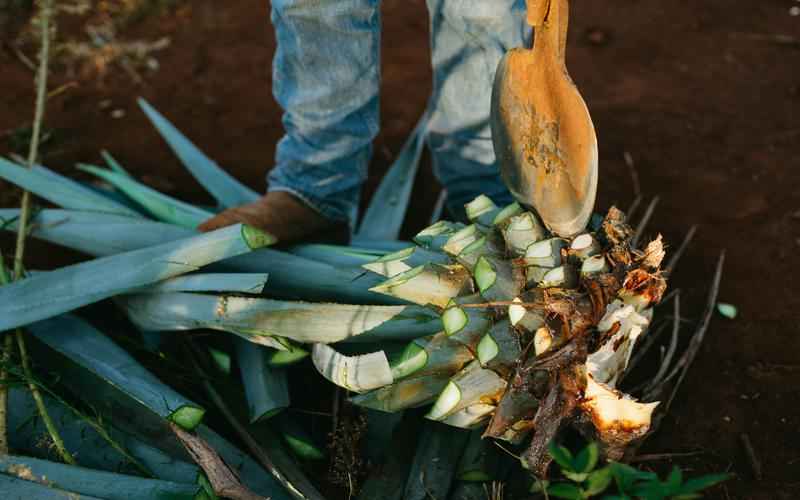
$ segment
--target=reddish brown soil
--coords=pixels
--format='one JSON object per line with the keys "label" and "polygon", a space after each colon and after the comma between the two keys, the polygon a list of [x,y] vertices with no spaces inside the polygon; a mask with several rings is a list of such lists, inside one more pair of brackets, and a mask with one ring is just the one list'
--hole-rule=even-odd
{"label": "reddish brown soil", "polygon": [[[711,495],[720,498],[790,499],[800,498],[800,303],[795,274],[800,248],[800,156],[796,153],[800,131],[800,46],[770,41],[772,35],[800,36],[800,17],[789,16],[792,0],[731,1],[717,0],[600,0],[573,3],[568,65],[591,110],[599,140],[601,156],[600,208],[615,202],[625,207],[632,201],[633,183],[622,156],[626,150],[633,156],[644,196],[662,196],[651,226],[676,246],[691,224],[699,224],[699,234],[682,261],[671,285],[682,289],[686,315],[695,320],[699,316],[717,255],[728,250],[720,298],[739,307],[739,317],[733,321],[715,315],[704,345],[660,432],[646,445],[645,453],[704,452],[678,462],[692,473],[729,470],[737,477]],[[280,111],[270,95],[270,64],[274,43],[265,1],[216,2],[200,0],[126,30],[126,37],[169,35],[173,44],[159,56],[162,69],[138,87],[119,69],[99,83],[88,80],[50,101],[47,124],[57,129],[61,141],[50,149],[45,163],[66,172],[75,161],[96,161],[100,148],[111,150],[122,163],[160,189],[185,199],[202,202],[209,200],[171,154],[135,106],[134,97],[142,94],[218,161],[246,183],[261,190],[281,130]],[[376,145],[368,195],[423,110],[430,87],[426,11],[422,0],[384,0],[382,131]],[[9,50],[0,51],[0,134],[29,122],[33,107],[31,73]],[[419,175],[408,232],[423,226],[439,189],[427,168]],[[48,251],[43,244],[32,244],[32,266],[57,266],[74,257],[68,253]],[[763,468],[763,480],[756,481],[739,440],[743,432],[749,435]],[[1,190],[6,207],[16,199],[6,183]],[[127,111],[123,119],[111,118],[113,108]],[[102,100],[111,100],[111,108],[101,109]],[[0,141],[0,155],[8,148]]]}

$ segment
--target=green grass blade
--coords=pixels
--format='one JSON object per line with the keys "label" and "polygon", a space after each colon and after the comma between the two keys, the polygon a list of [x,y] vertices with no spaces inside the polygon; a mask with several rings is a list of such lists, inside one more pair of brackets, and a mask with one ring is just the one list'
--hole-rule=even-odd
{"label": "green grass blade", "polygon": [[284,337],[303,343],[333,343],[343,341],[373,342],[377,340],[406,340],[433,334],[441,329],[441,318],[434,312],[418,306],[372,306],[278,301],[269,299],[184,293],[126,295],[117,299],[132,321],[140,328],[153,331],[176,331],[203,328],[227,331],[246,337],[253,342],[260,343],[259,337],[270,336]]}
{"label": "green grass blade", "polygon": [[195,428],[200,422],[205,411],[200,406],[185,398],[164,384],[142,366],[122,348],[82,319],[74,316],[66,315],[30,325],[28,329],[37,339],[71,361],[75,366],[81,368],[76,372],[78,380],[74,383],[100,382],[122,395],[119,399],[136,404],[135,408],[145,408],[162,418],[170,420],[189,430]]}
{"label": "green grass blade", "polygon": [[66,177],[60,175],[43,167],[37,166],[32,169],[27,169],[0,157],[0,177],[40,197],[65,208],[102,212],[124,215],[134,218],[142,218],[141,214],[94,191]]}
{"label": "green grass blade", "polygon": [[189,238],[125,253],[101,258],[33,276],[0,288],[0,332],[51,317],[124,292],[192,271],[216,261],[248,252],[253,249],[272,243],[274,239],[265,233],[248,226],[237,225]]}
{"label": "green grass blade", "polygon": [[107,500],[125,500],[133,498],[141,500],[161,500],[165,499],[176,500],[192,500],[198,492],[199,486],[192,484],[184,484],[154,479],[149,479],[74,466],[27,457],[10,455],[0,458],[0,472],[7,475],[16,476],[27,480],[49,485],[83,495],[101,497]]}
{"label": "green grass blade", "polygon": [[250,421],[252,423],[271,417],[289,406],[290,401],[286,371],[280,368],[271,366],[268,362],[268,353],[265,348],[238,337],[235,341],[240,374],[244,387],[248,405]]}
{"label": "green grass blade", "polygon": [[420,120],[404,145],[398,157],[389,169],[372,198],[357,232],[354,236],[354,241],[369,240],[397,240],[406,214],[415,177],[424,145],[424,139],[428,121],[427,112]]}
{"label": "green grass blade", "polygon": [[146,101],[140,98],[138,104],[176,155],[195,178],[218,202],[221,207],[231,207],[255,201],[259,196],[256,192],[245,186],[234,178],[203,153],[163,116]]}
{"label": "green grass blade", "polygon": [[182,227],[195,228],[201,223],[213,216],[213,213],[163,194],[133,179],[127,175],[89,165],[79,164],[79,169],[92,174],[109,183],[139,204],[157,220],[174,224]]}

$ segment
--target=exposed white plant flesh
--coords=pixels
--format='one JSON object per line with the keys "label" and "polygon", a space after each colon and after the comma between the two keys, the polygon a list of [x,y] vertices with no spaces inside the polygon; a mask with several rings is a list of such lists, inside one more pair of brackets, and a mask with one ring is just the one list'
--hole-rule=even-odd
{"label": "exposed white plant flesh", "polygon": [[561,256],[561,249],[566,247],[567,241],[561,238],[551,238],[530,245],[526,250],[524,258],[526,265],[530,266],[547,267],[551,268],[561,265],[562,261]]}
{"label": "exposed white plant flesh", "polygon": [[344,356],[325,344],[313,344],[311,356],[313,364],[321,375],[333,383],[350,391],[361,393],[394,383],[393,377],[387,357],[383,351],[357,356]]}
{"label": "exposed white plant flesh", "polygon": [[581,409],[590,420],[601,441],[607,447],[606,451],[610,458],[616,460],[620,459],[625,447],[632,441],[643,436],[650,429],[653,412],[659,403],[640,403],[626,395],[614,390],[603,384],[597,382],[589,373],[583,399],[580,405]]}
{"label": "exposed white plant flesh", "polygon": [[552,344],[553,340],[553,336],[547,327],[542,327],[537,329],[534,337],[534,347],[536,355],[540,355],[548,350]]}
{"label": "exposed white plant flesh", "polygon": [[598,254],[601,250],[600,244],[597,241],[590,233],[585,233],[575,237],[570,244],[570,253],[581,259],[585,259],[594,255]]}
{"label": "exposed white plant flesh", "polygon": [[608,272],[608,265],[604,255],[594,255],[583,260],[581,267],[581,275],[586,276],[593,274]]}
{"label": "exposed white plant flesh", "polygon": [[474,361],[453,377],[441,393],[426,417],[433,420],[441,420],[475,403],[495,403],[508,383],[495,372],[481,367],[479,361]]}
{"label": "exposed white plant flesh", "polygon": [[482,236],[475,225],[469,225],[458,231],[449,238],[442,248],[445,252],[452,256],[457,256],[468,246]]}
{"label": "exposed white plant flesh", "polygon": [[395,276],[369,290],[388,295],[421,305],[433,305],[444,308],[452,298],[472,292],[472,280],[468,271],[462,266],[458,265],[442,266],[435,264],[420,266]]}
{"label": "exposed white plant flesh", "polygon": [[441,329],[441,321],[434,312],[415,306],[376,306],[308,303],[255,298],[186,293],[164,293],[160,294],[139,294],[120,297],[117,302],[123,306],[132,321],[143,329],[151,331],[175,331],[205,328],[228,331],[239,334],[254,342],[260,343],[259,338],[265,336],[279,336],[306,343],[352,341],[367,341],[381,339],[407,340],[435,333]]}
{"label": "exposed white plant flesh", "polygon": [[442,423],[456,427],[470,429],[477,427],[485,423],[495,409],[494,405],[482,403],[476,403],[454,413],[441,421]]}
{"label": "exposed white plant flesh", "polygon": [[586,364],[588,372],[593,376],[596,381],[615,387],[621,374],[626,370],[635,342],[650,322],[647,315],[639,314],[632,305],[627,305],[620,300],[616,300],[607,306],[605,314],[598,324],[598,331],[603,334],[613,328],[619,328],[600,348],[588,356]]}
{"label": "exposed white plant flesh", "polygon": [[528,247],[545,237],[546,231],[531,212],[526,212],[510,218],[502,232],[506,245],[507,250],[513,255],[518,256],[524,256]]}
{"label": "exposed white plant flesh", "polygon": [[465,209],[467,217],[471,222],[476,222],[478,218],[487,213],[495,210],[498,208],[491,199],[484,195],[480,195],[465,205]]}

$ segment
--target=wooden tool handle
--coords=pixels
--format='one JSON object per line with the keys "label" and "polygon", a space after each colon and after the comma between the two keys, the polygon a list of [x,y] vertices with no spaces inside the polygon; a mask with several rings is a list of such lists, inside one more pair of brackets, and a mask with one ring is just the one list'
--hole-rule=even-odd
{"label": "wooden tool handle", "polygon": [[553,55],[560,61],[564,62],[569,14],[569,7],[568,0],[526,0],[527,12],[527,21],[535,30],[534,50],[538,50]]}

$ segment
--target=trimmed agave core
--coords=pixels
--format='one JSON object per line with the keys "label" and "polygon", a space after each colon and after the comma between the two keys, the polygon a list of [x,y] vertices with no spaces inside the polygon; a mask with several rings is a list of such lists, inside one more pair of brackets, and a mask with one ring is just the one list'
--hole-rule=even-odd
{"label": "trimmed agave core", "polygon": [[[359,384],[339,384],[360,393],[351,400],[358,405],[389,412],[431,404],[427,418],[463,428],[486,427],[484,435],[518,444],[530,439],[530,446],[522,457],[523,465],[542,477],[550,462],[546,446],[567,423],[601,444],[607,457],[621,459],[627,447],[647,433],[657,402],[643,404],[615,389],[628,364],[633,347],[651,321],[653,305],[660,300],[667,286],[659,268],[664,254],[660,236],[641,251],[631,247],[632,232],[621,211],[612,207],[593,229],[569,239],[552,236],[535,215],[516,204],[500,209],[483,195],[466,206],[470,225],[442,221],[424,230],[413,239],[419,246],[386,256],[363,267],[389,279],[371,290],[434,309],[441,315],[442,332],[412,341],[400,355],[391,360],[382,352],[369,354],[371,364],[359,363],[364,356],[348,358],[346,368],[377,366],[362,373],[347,373],[348,380],[359,380]],[[325,375],[335,383],[343,378]],[[430,259],[418,259],[420,255],[436,256]]]}

